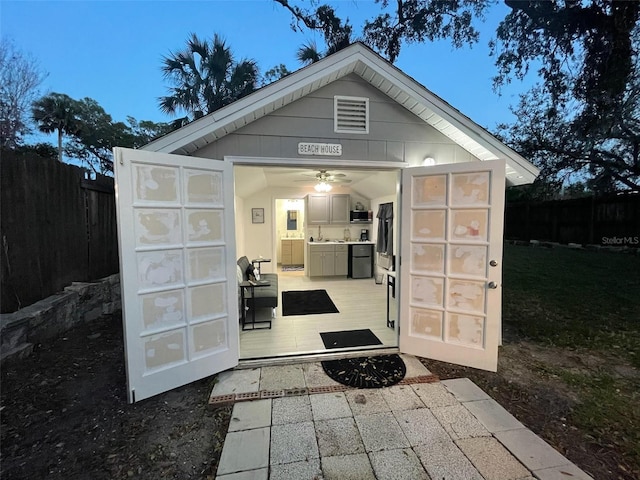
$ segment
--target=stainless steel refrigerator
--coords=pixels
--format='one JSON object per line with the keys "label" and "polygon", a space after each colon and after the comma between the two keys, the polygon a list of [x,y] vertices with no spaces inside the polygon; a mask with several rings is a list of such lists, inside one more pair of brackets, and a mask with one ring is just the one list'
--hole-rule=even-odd
{"label": "stainless steel refrigerator", "polygon": [[371,278],[373,274],[373,244],[351,244],[349,250],[349,276],[352,278]]}

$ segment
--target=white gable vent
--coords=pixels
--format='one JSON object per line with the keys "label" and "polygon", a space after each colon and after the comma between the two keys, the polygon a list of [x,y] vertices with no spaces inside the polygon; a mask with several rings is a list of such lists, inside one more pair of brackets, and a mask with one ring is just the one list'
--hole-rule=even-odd
{"label": "white gable vent", "polygon": [[369,99],[361,97],[334,96],[334,131],[337,133],[360,133],[367,134],[369,129]]}

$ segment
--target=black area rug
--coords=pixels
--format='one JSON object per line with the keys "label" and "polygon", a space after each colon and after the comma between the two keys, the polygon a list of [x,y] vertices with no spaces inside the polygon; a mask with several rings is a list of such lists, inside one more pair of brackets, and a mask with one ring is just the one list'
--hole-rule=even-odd
{"label": "black area rug", "polygon": [[282,266],[281,268],[283,272],[290,271],[304,271],[304,266]]}
{"label": "black area rug", "polygon": [[339,311],[325,290],[309,290],[305,291],[282,291],[282,304],[283,316],[298,315],[320,314],[327,313],[339,313]]}
{"label": "black area rug", "polygon": [[324,344],[327,349],[365,346],[370,345],[381,345],[382,343],[371,330],[367,329],[361,330],[352,330],[342,331],[326,332],[320,333],[320,335]]}
{"label": "black area rug", "polygon": [[324,370],[327,375],[334,380],[340,383],[351,387],[360,388],[378,388],[387,387],[396,384],[406,376],[406,366],[398,354],[372,357],[363,357],[326,361],[321,362]]}

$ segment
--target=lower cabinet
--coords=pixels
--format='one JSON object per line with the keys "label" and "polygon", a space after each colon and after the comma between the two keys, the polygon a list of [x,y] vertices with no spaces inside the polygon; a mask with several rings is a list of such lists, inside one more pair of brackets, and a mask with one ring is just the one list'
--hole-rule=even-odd
{"label": "lower cabinet", "polygon": [[309,261],[309,265],[308,272],[310,277],[315,276],[346,276],[348,273],[348,245],[324,244],[319,244],[315,245],[309,245],[308,257]]}
{"label": "lower cabinet", "polygon": [[281,239],[281,265],[304,265],[304,239]]}
{"label": "lower cabinet", "polygon": [[335,270],[334,274],[338,276],[346,276],[348,273],[348,245],[335,245],[335,263],[334,261]]}

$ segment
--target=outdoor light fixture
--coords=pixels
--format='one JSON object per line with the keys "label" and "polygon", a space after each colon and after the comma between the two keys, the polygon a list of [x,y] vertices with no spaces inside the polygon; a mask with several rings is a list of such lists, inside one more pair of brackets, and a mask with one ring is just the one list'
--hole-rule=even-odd
{"label": "outdoor light fixture", "polygon": [[324,181],[320,181],[320,182],[316,184],[314,188],[318,192],[329,192],[332,188],[330,184]]}
{"label": "outdoor light fixture", "polygon": [[422,165],[425,166],[432,166],[436,163],[434,158],[432,157],[428,157],[428,156],[424,158]]}

